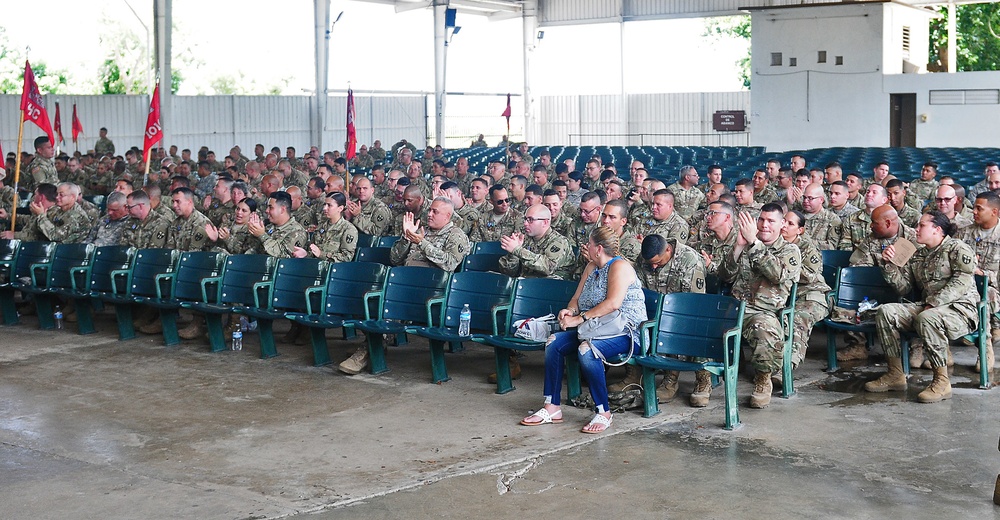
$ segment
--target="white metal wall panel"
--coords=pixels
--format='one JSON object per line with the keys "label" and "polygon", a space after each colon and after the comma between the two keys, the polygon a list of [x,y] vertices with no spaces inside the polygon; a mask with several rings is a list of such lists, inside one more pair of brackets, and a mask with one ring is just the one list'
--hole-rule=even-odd
{"label": "white metal wall panel", "polygon": [[[72,140],[72,106],[76,102],[78,116],[84,129],[84,134],[80,136],[78,146],[81,151],[91,150],[98,137],[99,127],[108,127],[109,136],[116,144],[117,149],[123,152],[135,142],[140,146],[149,101],[147,96],[133,96],[115,95],[101,96],[45,95],[45,101],[50,120],[54,120],[56,100],[60,103],[63,136],[66,142],[60,149],[67,151],[75,150]],[[16,149],[20,95],[2,95],[0,99],[0,114],[4,114],[0,126],[0,140],[5,154]],[[41,130],[32,123],[25,124],[22,150],[33,152],[32,140],[41,134]],[[138,111],[142,116],[140,121],[131,116]]]}
{"label": "white metal wall panel", "polygon": [[722,16],[742,13],[741,8],[754,7],[770,7],[826,3],[832,0],[539,0],[540,15],[540,26],[592,23],[620,20],[643,20],[711,16]]}
{"label": "white metal wall panel", "polygon": [[536,140],[538,144],[550,145],[571,144],[569,135],[581,133],[580,126],[580,109],[579,96],[569,95],[565,96],[542,96],[538,102],[538,121],[539,133]]}
{"label": "white metal wall panel", "polygon": [[540,13],[539,26],[575,23],[589,23],[603,21],[620,20],[622,13],[622,0],[540,0],[539,5]]}
{"label": "white metal wall panel", "polygon": [[618,95],[590,95],[588,96],[580,96],[580,124],[581,144],[625,145],[627,141],[628,123],[622,97]]}
{"label": "white metal wall panel", "polygon": [[[234,111],[234,129],[235,139],[226,145],[220,153],[227,153],[234,144],[239,144],[244,155],[250,156],[257,143],[264,144],[266,151],[276,145],[283,150],[288,146],[294,146],[298,152],[307,149],[310,135],[310,106],[311,98],[307,96],[236,96],[232,99]],[[221,151],[216,149],[217,155]]]}
{"label": "white metal wall panel", "polygon": [[[375,139],[381,140],[386,149],[403,138],[419,147],[427,142],[425,96],[367,96],[354,93],[356,119],[355,124],[359,144],[371,145]],[[343,151],[346,138],[346,94],[329,97],[324,135],[324,147],[330,150],[334,149]]]}

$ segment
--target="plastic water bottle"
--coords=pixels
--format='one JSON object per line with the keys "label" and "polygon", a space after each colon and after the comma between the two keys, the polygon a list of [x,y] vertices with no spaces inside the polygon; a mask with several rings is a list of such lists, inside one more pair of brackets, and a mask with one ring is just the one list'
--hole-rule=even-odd
{"label": "plastic water bottle", "polygon": [[235,329],[232,334],[232,347],[231,347],[233,351],[238,351],[242,350],[242,341],[243,335],[241,329]]}
{"label": "plastic water bottle", "polygon": [[470,334],[471,312],[469,304],[465,304],[460,314],[460,321],[458,334],[461,336],[467,336]]}
{"label": "plastic water bottle", "polygon": [[862,301],[859,305],[858,311],[856,313],[856,324],[860,325],[861,321],[861,313],[871,308],[871,305],[869,301],[869,297],[865,296]]}
{"label": "plastic water bottle", "polygon": [[63,320],[64,316],[62,311],[60,307],[56,305],[55,311],[53,315],[54,320],[56,329],[63,329]]}

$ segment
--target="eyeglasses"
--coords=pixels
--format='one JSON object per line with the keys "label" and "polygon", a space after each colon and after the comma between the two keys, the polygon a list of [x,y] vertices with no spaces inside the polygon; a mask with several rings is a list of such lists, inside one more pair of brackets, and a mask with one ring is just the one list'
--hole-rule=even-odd
{"label": "eyeglasses", "polygon": [[540,218],[528,217],[524,217],[524,221],[529,224],[532,224],[537,221],[547,221],[551,219]]}
{"label": "eyeglasses", "polygon": [[711,210],[707,210],[705,214],[706,217],[712,217],[718,215],[727,215],[727,213],[721,211]]}
{"label": "eyeglasses", "polygon": [[141,207],[141,206],[146,203],[138,203],[130,205],[125,205],[124,208],[128,211],[135,207]]}
{"label": "eyeglasses", "polygon": [[804,196],[802,197],[803,201],[810,201],[824,198],[821,196]]}
{"label": "eyeglasses", "polygon": [[952,201],[956,197],[945,197],[943,198],[936,198],[934,199],[936,203],[946,203]]}
{"label": "eyeglasses", "polygon": [[510,201],[509,197],[505,199],[500,199],[493,201],[494,206],[495,205],[499,205],[508,204]]}
{"label": "eyeglasses", "polygon": [[580,212],[583,213],[589,214],[599,210],[600,206],[598,206],[588,210],[589,209],[580,208]]}

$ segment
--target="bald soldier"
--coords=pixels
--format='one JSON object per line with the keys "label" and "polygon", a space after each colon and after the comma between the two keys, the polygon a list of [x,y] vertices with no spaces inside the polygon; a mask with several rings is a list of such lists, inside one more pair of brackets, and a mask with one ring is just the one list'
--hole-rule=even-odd
{"label": "bald soldier", "polygon": [[836,250],[841,242],[842,230],[842,224],[841,219],[828,209],[824,208],[826,197],[822,185],[818,184],[809,184],[804,191],[802,198],[803,215],[805,216],[805,232],[811,239],[813,244],[820,250]]}
{"label": "bald soldier", "polygon": [[551,228],[551,212],[544,206],[539,204],[528,208],[524,221],[525,233],[514,233],[500,238],[501,246],[507,253],[499,260],[501,273],[514,277],[571,279],[576,258],[572,251],[572,247],[568,240]]}
{"label": "bald soldier", "polygon": [[935,207],[960,229],[972,224],[971,220],[957,212],[955,202],[958,197],[954,186],[943,184],[938,187],[934,201]]}
{"label": "bald soldier", "polygon": [[366,178],[360,178],[354,186],[357,193],[357,201],[349,201],[343,215],[361,232],[376,237],[386,236],[390,230],[392,223],[392,214],[388,207],[375,196],[375,191],[371,181]]}
{"label": "bald soldier", "polygon": [[445,197],[439,197],[433,201],[427,211],[427,223],[425,227],[413,212],[403,214],[401,238],[393,246],[390,253],[390,258],[393,265],[412,265],[438,268],[452,273],[470,250],[470,243],[468,237],[450,221],[454,211],[453,203]]}

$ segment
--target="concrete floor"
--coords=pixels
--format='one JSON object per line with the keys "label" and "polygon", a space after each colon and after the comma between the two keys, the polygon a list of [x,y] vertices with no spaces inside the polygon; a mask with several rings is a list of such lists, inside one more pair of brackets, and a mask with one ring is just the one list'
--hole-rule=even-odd
{"label": "concrete floor", "polygon": [[[694,410],[678,399],[652,420],[633,412],[618,414],[610,432],[592,437],[578,432],[592,412],[567,407],[564,424],[525,428],[516,422],[540,404],[542,356],[529,352],[517,391],[500,396],[484,380],[492,364],[492,351],[475,346],[447,358],[452,382],[430,385],[429,354],[420,339],[390,350],[388,375],[344,377],[329,367],[311,367],[311,349],[279,343],[279,359],[258,360],[256,336],[248,334],[243,352],[209,353],[206,340],[169,348],[156,336],[119,343],[110,313],[98,316],[98,335],[79,336],[72,330],[39,332],[35,318],[25,317],[21,325],[0,330],[0,518],[222,518],[453,518],[526,516],[541,511],[571,518],[627,514],[645,518],[1000,518],[991,498],[1000,467],[998,390],[976,390],[968,366],[956,366],[953,399],[932,406],[915,403],[915,395],[931,379],[928,371],[916,370],[907,394],[866,395],[858,389],[884,367],[851,367],[830,376],[824,373],[823,333],[817,333],[806,363],[797,372],[798,395],[790,400],[775,399],[767,410],[740,409],[744,426],[734,433],[722,430],[721,389],[708,408]],[[338,360],[347,357],[360,342],[331,339],[331,354]],[[972,348],[955,348],[958,365],[972,365]],[[693,376],[682,375],[681,393],[691,392]],[[738,390],[744,405],[751,388],[745,379]]]}

